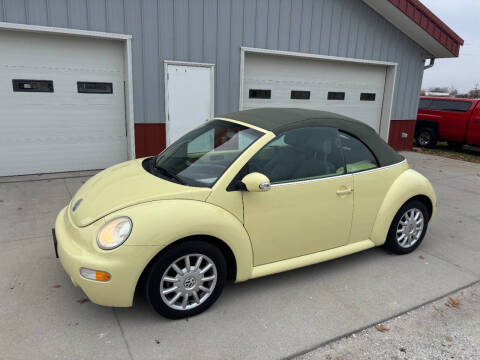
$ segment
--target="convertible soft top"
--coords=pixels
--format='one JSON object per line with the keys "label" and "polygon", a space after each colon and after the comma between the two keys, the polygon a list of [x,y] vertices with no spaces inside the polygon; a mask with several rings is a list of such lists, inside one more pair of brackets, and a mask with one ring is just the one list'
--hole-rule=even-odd
{"label": "convertible soft top", "polygon": [[386,166],[394,164],[404,160],[404,158],[394,150],[378,135],[374,129],[362,122],[334,113],[322,111],[296,108],[260,108],[231,113],[218,117],[240,121],[272,132],[277,135],[292,129],[315,126],[333,127],[350,134],[356,137],[366,144],[374,154],[379,162],[379,166]]}

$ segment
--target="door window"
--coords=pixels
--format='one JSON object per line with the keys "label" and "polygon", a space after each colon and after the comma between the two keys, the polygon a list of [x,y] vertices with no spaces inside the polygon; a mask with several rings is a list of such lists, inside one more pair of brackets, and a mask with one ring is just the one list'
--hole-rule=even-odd
{"label": "door window", "polygon": [[306,180],[331,176],[344,174],[345,170],[344,162],[341,150],[341,144],[337,129],[326,127],[308,127],[306,128],[294,129],[281,134],[262,149],[249,161],[248,168],[248,172],[259,172],[267,176],[270,180],[272,184]]}
{"label": "door window", "polygon": [[378,167],[378,163],[375,157],[371,151],[359,140],[352,136],[348,134],[343,132],[339,132],[347,170],[348,173],[353,173]]}

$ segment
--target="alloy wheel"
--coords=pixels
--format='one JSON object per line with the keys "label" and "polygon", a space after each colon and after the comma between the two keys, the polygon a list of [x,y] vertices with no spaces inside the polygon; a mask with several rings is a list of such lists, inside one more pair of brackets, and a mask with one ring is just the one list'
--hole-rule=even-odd
{"label": "alloy wheel", "polygon": [[404,248],[409,248],[413,246],[421,237],[424,227],[424,216],[422,212],[416,208],[411,208],[406,211],[402,216],[399,221],[397,225],[396,234],[396,238],[398,245]]}
{"label": "alloy wheel", "polygon": [[208,256],[200,254],[189,254],[179,258],[170,264],[163,275],[160,284],[160,292],[162,299],[167,306],[176,310],[190,310],[195,308],[206,301],[214,291],[217,280],[217,269],[214,262]]}

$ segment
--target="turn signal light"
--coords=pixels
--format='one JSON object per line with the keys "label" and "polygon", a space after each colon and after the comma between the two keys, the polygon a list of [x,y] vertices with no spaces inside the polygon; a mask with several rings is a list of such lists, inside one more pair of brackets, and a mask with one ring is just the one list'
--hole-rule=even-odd
{"label": "turn signal light", "polygon": [[84,268],[80,268],[80,273],[84,278],[92,280],[101,281],[105,282],[110,280],[111,276],[108,272],[101,271]]}

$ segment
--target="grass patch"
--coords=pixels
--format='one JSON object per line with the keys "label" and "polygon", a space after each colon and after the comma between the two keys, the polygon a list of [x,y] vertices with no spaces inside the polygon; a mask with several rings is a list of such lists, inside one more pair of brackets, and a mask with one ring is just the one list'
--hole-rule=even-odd
{"label": "grass patch", "polygon": [[419,147],[414,144],[413,151],[420,153],[422,153],[460,160],[476,163],[480,163],[480,147],[469,146],[465,146],[461,149],[454,149],[448,146],[447,142],[438,142],[435,148],[423,148]]}

